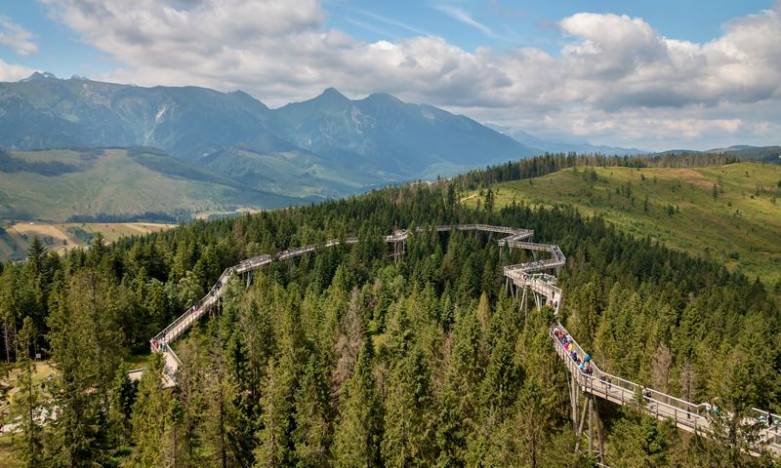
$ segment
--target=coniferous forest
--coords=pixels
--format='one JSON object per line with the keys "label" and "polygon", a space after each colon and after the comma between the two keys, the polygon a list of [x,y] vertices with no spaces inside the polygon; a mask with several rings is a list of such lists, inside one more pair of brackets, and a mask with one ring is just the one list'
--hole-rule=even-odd
{"label": "coniferous forest", "polygon": [[[598,218],[586,219],[573,210],[512,205],[496,211],[490,202],[477,211],[459,205],[461,191],[491,180],[534,176],[568,160],[564,156],[472,173],[449,181],[404,185],[340,201],[185,225],[173,230],[105,245],[99,238],[89,248],[58,256],[33,243],[26,263],[4,265],[0,281],[4,372],[14,376],[17,389],[11,410],[20,427],[13,435],[14,454],[28,466],[389,466],[596,466],[596,458],[585,450],[575,451],[576,440],[569,416],[567,372],[554,352],[548,332],[554,318],[552,310],[523,310],[504,288],[501,265],[528,260],[520,252],[501,250],[488,234],[419,232],[408,242],[406,255],[397,263],[381,237],[395,229],[459,223],[485,223],[534,229],[536,241],[557,243],[569,259],[559,278],[566,294],[561,320],[604,370],[689,400],[716,402],[730,417],[716,421],[713,438],[696,437],[628,408],[600,401],[597,411],[606,442],[606,463],[611,466],[776,466],[769,455],[751,456],[745,451],[758,429],[744,418],[751,407],[781,411],[781,320],[779,292],[722,267],[619,232]],[[361,238],[357,246],[328,248],[294,261],[274,263],[255,277],[249,287],[236,277],[220,309],[175,345],[182,362],[176,388],[161,390],[161,358],[152,356],[141,382],[129,381],[127,357],[148,353],[148,339],[205,294],[223,270],[246,257],[352,235]],[[42,383],[31,379],[35,353],[50,361],[56,372]]]}

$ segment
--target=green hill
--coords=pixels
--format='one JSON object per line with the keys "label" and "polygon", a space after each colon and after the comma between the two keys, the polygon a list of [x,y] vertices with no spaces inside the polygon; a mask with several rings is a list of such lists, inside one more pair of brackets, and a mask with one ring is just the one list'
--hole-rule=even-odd
{"label": "green hill", "polygon": [[159,152],[141,149],[129,150],[121,149],[91,150],[55,150],[20,152],[4,152],[0,162],[0,219],[31,219],[53,221],[65,221],[73,217],[86,217],[98,219],[109,215],[114,220],[144,218],[156,214],[166,214],[169,222],[171,214],[182,213],[188,217],[194,213],[232,211],[246,207],[261,208],[273,208],[303,203],[303,199],[282,196],[238,185]]}
{"label": "green hill", "polygon": [[[252,215],[184,224],[168,231],[56,256],[31,248],[29,262],[4,264],[0,277],[1,326],[19,336],[19,351],[33,347],[55,371],[43,386],[23,352],[17,352],[15,369],[0,376],[15,411],[2,414],[0,424],[14,423],[16,414],[58,414],[35,430],[0,438],[0,465],[5,466],[38,449],[47,457],[41,465],[140,466],[597,466],[594,449],[604,447],[604,464],[616,467],[658,466],[757,467],[777,466],[768,453],[752,460],[748,452],[768,426],[751,408],[774,411],[781,407],[781,316],[778,297],[743,274],[727,274],[724,266],[625,235],[601,220],[582,217],[573,210],[515,205],[491,210],[469,208],[456,195],[466,183],[545,170],[587,159],[545,156],[457,178],[385,188],[361,196]],[[565,300],[559,316],[506,289],[502,266],[532,259],[531,255],[499,247],[496,236],[460,232],[415,231],[406,244],[405,254],[397,257],[381,236],[397,229],[456,223],[501,225],[534,229],[536,241],[559,244],[567,260],[558,273]],[[622,408],[606,400],[623,382],[590,403],[576,395],[549,333],[558,320],[577,340],[574,359],[588,353],[598,368],[666,394],[709,404],[695,410],[710,417],[704,437],[680,434],[671,423],[639,415],[671,400],[641,391]],[[173,344],[180,359],[176,389],[160,391],[163,362],[158,354],[138,356],[150,348],[150,338],[207,294],[226,268],[253,255],[283,253],[300,246],[353,235],[360,239],[356,246],[342,245],[270,264],[246,279],[232,274],[217,305],[193,328]],[[583,169],[561,172],[561,192],[583,181],[591,196],[641,203],[644,184],[673,189],[679,206],[669,217],[688,220],[685,199],[709,197],[696,172],[667,181],[660,173],[625,171],[627,184]],[[762,165],[707,169],[721,175],[725,198],[738,195],[740,177],[774,170]],[[146,360],[147,370],[136,388],[126,375]],[[41,438],[31,451],[28,434]],[[16,227],[17,232],[33,230],[29,222]],[[530,187],[543,187],[546,181],[537,178]]]}
{"label": "green hill", "polygon": [[[756,163],[738,163],[729,165],[691,168],[667,168],[579,167],[561,170],[538,178],[499,183],[493,186],[496,208],[516,202],[551,206],[559,204],[572,205],[586,215],[598,215],[636,237],[650,236],[671,247],[720,261],[732,269],[738,269],[772,283],[781,278],[781,166]],[[477,192],[471,192],[465,202],[472,205],[485,202]]]}

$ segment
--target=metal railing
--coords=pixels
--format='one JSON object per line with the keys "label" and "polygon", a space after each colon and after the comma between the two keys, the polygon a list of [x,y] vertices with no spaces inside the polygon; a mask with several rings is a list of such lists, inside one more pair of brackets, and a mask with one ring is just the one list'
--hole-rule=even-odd
{"label": "metal railing", "polygon": [[[583,349],[561,324],[556,324],[549,333],[557,353],[582,390],[593,395],[620,405],[631,405],[658,419],[665,419],[673,421],[675,425],[681,429],[706,435],[711,433],[710,413],[715,409],[710,403],[693,403],[605,372],[591,360],[592,374],[588,373],[576,363],[571,354],[564,347],[559,338],[555,336],[554,330],[559,329],[571,344],[573,350],[579,358],[585,358],[586,353]],[[781,417],[764,410],[752,409],[753,421],[745,421],[749,423],[754,421],[766,425],[759,432],[760,438],[759,443],[777,454],[781,452]]]}
{"label": "metal railing", "polygon": [[[708,413],[714,409],[709,403],[694,403],[657,391],[603,371],[591,360],[591,374],[586,373],[567,352],[554,334],[555,327],[565,333],[577,356],[585,356],[585,352],[560,323],[549,330],[556,351],[577,383],[583,391],[621,405],[631,404],[660,419],[670,419],[680,428],[693,432],[707,433],[710,426]],[[232,275],[245,273],[256,270],[277,260],[285,260],[316,251],[320,247],[330,248],[339,245],[352,245],[358,243],[358,238],[351,237],[341,240],[329,240],[320,245],[308,245],[285,250],[273,255],[262,255],[250,258],[224,270],[215,284],[204,297],[172,322],[150,340],[152,351],[164,353],[166,361],[163,372],[166,386],[175,385],[175,376],[181,362],[169,344],[184,333],[217,302]],[[534,251],[548,251],[552,258],[505,266],[503,273],[518,286],[527,287],[546,298],[546,303],[558,311],[563,299],[563,293],[554,280],[535,273],[565,265],[566,257],[557,245],[522,241],[534,235],[532,230],[482,224],[459,224],[417,228],[416,233],[431,229],[439,232],[454,231],[479,231],[509,234],[496,242],[500,245]],[[766,421],[766,427],[760,432],[761,442],[777,453],[781,453],[781,417],[763,410],[754,409],[751,416],[758,422]],[[410,230],[397,230],[382,239],[387,243],[405,242],[410,234]]]}
{"label": "metal railing", "polygon": [[[275,260],[284,260],[293,258],[316,251],[320,247],[330,248],[339,245],[352,245],[358,243],[358,237],[349,237],[341,240],[337,239],[328,240],[322,245],[313,244],[284,250],[272,255],[264,254],[243,260],[236,265],[225,269],[216,282],[204,297],[179,316],[162,330],[150,339],[150,347],[153,352],[163,352],[171,356],[174,362],[180,362],[170,345],[174,341],[181,336],[188,330],[219,300],[230,277],[236,274],[242,274],[259,269],[271,263]],[[482,231],[508,234],[509,236],[498,241],[500,245],[508,244],[508,239],[512,241],[529,238],[533,235],[533,230],[483,224],[458,224],[456,225],[438,225],[430,228],[424,227],[418,227],[416,231],[421,232],[427,229],[433,229],[439,232],[455,230],[464,231]],[[384,236],[383,240],[387,243],[396,243],[406,241],[410,234],[409,230],[396,230],[392,234]],[[167,373],[173,380],[176,368]]]}

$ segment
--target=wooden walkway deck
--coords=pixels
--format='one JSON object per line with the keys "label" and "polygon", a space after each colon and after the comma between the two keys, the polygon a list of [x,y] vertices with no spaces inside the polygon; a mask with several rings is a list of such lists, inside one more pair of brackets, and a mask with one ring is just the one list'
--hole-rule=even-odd
{"label": "wooden walkway deck", "polygon": [[[708,436],[710,429],[709,414],[716,409],[708,403],[692,403],[604,372],[592,361],[590,375],[579,367],[554,333],[557,328],[567,337],[578,356],[584,357],[586,353],[560,323],[550,329],[553,346],[577,385],[582,392],[619,405],[631,405],[658,419],[672,421],[679,429]],[[430,228],[420,227],[417,231],[432,229],[438,232],[463,231],[475,231],[508,235],[497,242],[502,247],[548,253],[550,258],[506,266],[502,270],[508,282],[525,293],[529,291],[558,314],[563,302],[563,291],[558,287],[556,277],[545,272],[556,272],[566,264],[566,258],[558,245],[529,242],[535,232],[526,229],[480,224],[436,225]],[[150,340],[151,351],[164,353],[165,362],[163,380],[163,387],[176,386],[176,374],[181,362],[171,347],[172,343],[181,336],[209,311],[217,306],[230,278],[235,275],[249,274],[276,261],[289,259],[314,252],[318,249],[358,243],[358,238],[353,237],[340,240],[332,240],[320,245],[308,245],[283,251],[273,255],[262,255],[244,260],[225,270],[204,298],[185,312]],[[781,455],[781,417],[755,408],[751,421],[762,425],[759,444],[777,455]],[[383,238],[386,243],[394,244],[397,256],[403,254],[403,245],[411,234],[409,230],[397,230]]]}

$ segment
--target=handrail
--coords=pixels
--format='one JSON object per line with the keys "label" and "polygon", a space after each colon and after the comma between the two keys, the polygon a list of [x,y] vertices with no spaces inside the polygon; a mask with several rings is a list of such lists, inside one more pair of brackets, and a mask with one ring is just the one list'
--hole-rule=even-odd
{"label": "handrail", "polygon": [[[566,352],[563,345],[555,335],[553,330],[558,329],[567,337],[578,357],[586,355],[585,351],[561,324],[557,324],[550,328],[549,335],[554,343],[554,349],[583,390],[596,396],[623,405],[629,404],[637,405],[646,412],[660,419],[672,419],[677,426],[690,431],[708,434],[712,432],[710,420],[708,415],[713,407],[708,403],[693,403],[638,384],[606,372],[599,368],[595,362],[591,360],[592,376],[585,373]],[[774,423],[760,430],[760,442],[776,453],[781,453],[781,416],[762,410],[752,408],[751,412],[755,415],[753,420],[766,424],[769,420]]]}
{"label": "handrail", "polygon": [[[258,269],[276,260],[284,260],[296,257],[316,250],[319,246],[315,244],[310,244],[280,251],[273,255],[263,254],[240,261],[237,265],[225,269],[207,294],[150,339],[150,347],[153,352],[162,352],[171,357],[178,368],[180,362],[170,344],[190,328],[220,297],[229,277],[237,273],[241,274]],[[529,238],[534,234],[532,230],[484,224],[433,225],[434,231],[441,232],[454,230],[465,231],[473,230],[508,234],[509,236],[499,241],[499,245],[506,245],[508,241],[516,241]],[[389,243],[405,242],[410,234],[410,230],[396,230],[391,234],[383,237],[384,242]],[[359,239],[355,237],[349,237],[342,240],[336,239],[327,240],[322,246],[327,248],[342,244],[351,245],[358,243]],[[172,383],[177,369],[167,365],[166,373]],[[422,227],[417,227],[415,232],[422,232],[430,228]]]}
{"label": "handrail", "polygon": [[[556,327],[566,334],[578,356],[585,356],[585,352],[559,322],[549,330],[556,351],[577,383],[584,391],[618,404],[631,404],[640,406],[644,411],[661,419],[672,419],[678,427],[695,432],[709,432],[710,423],[707,414],[713,407],[707,403],[693,403],[658,391],[608,373],[599,368],[595,362],[591,361],[592,375],[587,374],[572,360],[554,334]],[[314,244],[287,249],[272,255],[261,255],[243,260],[236,265],[225,269],[207,294],[153,337],[150,341],[151,351],[164,353],[166,360],[163,371],[167,386],[175,385],[175,376],[181,361],[170,346],[171,342],[178,338],[220,298],[231,276],[256,270],[277,260],[284,260],[315,251],[320,247],[357,244],[359,240],[354,236],[342,240],[332,239],[320,245]],[[454,231],[478,231],[502,233],[509,235],[498,240],[498,245],[535,251],[548,251],[552,258],[505,266],[503,274],[517,286],[531,289],[545,298],[547,304],[552,306],[557,314],[562,302],[563,292],[553,281],[539,276],[540,272],[565,265],[566,258],[560,248],[553,244],[541,244],[523,240],[533,236],[533,230],[483,224],[457,224],[415,228],[415,233],[432,229],[437,232]],[[772,424],[762,430],[762,442],[777,453],[781,453],[781,416],[757,409],[752,409],[753,416],[758,422],[763,418]],[[411,230],[397,230],[383,237],[385,243],[405,242],[411,234]]]}

